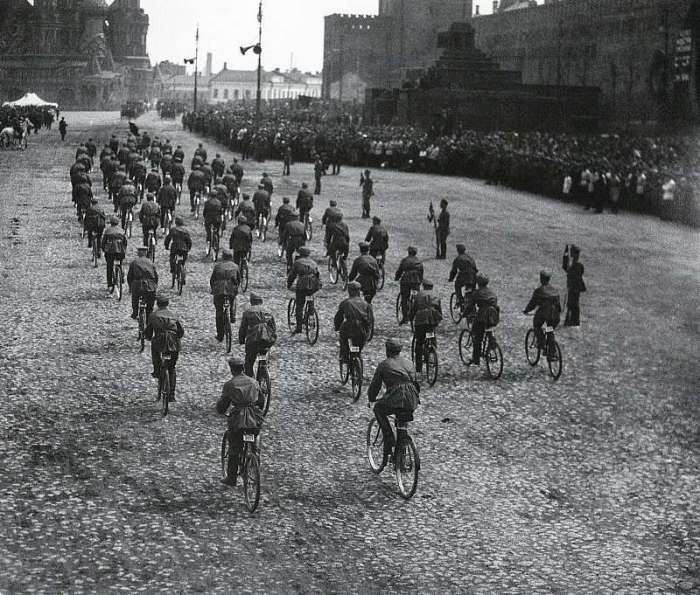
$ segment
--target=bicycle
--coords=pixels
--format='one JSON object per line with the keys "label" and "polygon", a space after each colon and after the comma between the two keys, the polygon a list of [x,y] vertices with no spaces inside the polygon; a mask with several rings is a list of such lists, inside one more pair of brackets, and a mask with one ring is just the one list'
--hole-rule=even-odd
{"label": "bicycle", "polygon": [[[259,430],[247,429],[242,431],[242,445],[236,467],[243,480],[244,498],[247,510],[251,513],[255,511],[259,503],[260,495],[260,465],[258,447],[259,449]],[[233,455],[231,454],[227,430],[223,436],[221,451],[222,472],[224,480],[228,480],[229,458]]]}
{"label": "bicycle", "polygon": [[[403,318],[403,314],[401,306],[401,292],[399,292],[396,299],[395,310],[397,322],[401,322]],[[412,310],[414,301],[417,294],[419,290],[411,289],[409,294],[408,309],[409,313]],[[412,331],[414,328],[414,324],[413,320],[410,320],[411,327]]]}
{"label": "bicycle", "polygon": [[200,212],[201,198],[201,193],[202,192],[198,191],[195,193],[194,202],[194,213],[195,221],[199,219]]}
{"label": "bicycle", "polygon": [[307,212],[304,217],[305,233],[306,241],[308,242],[312,240],[313,236],[313,219]]}
{"label": "bicycle", "polygon": [[145,339],[146,317],[146,303],[141,296],[138,303],[138,314],[137,318],[138,322],[138,338],[140,345],[140,352],[143,352],[145,348]]}
{"label": "bicycle", "polygon": [[81,207],[79,214],[79,222],[81,230],[81,239],[85,239],[87,232],[85,225],[86,209],[82,208]]}
{"label": "bicycle", "polygon": [[456,292],[452,292],[450,299],[450,316],[455,324],[459,324],[462,320],[466,320],[467,328],[471,329],[475,319],[476,313],[475,309],[471,300],[471,290],[467,290],[465,294],[461,298]]}
{"label": "bicycle", "polygon": [[133,210],[130,208],[127,213],[126,218],[126,228],[125,230],[127,234],[127,236],[130,240],[132,238],[133,218]]}
{"label": "bicycle", "polygon": [[247,291],[249,280],[249,273],[248,260],[245,256],[241,258],[240,265],[240,270],[241,278],[240,287],[243,294]]}
{"label": "bicycle", "polygon": [[178,295],[182,295],[183,287],[185,283],[185,275],[186,275],[184,263],[184,256],[181,254],[175,254],[174,265],[175,270],[172,274],[172,281],[171,288],[175,288],[177,284],[177,289]]}
{"label": "bicycle", "polygon": [[219,230],[217,226],[212,226],[211,233],[211,241],[207,243],[207,247],[206,252],[207,256],[211,256],[212,250],[214,253],[214,261],[217,262],[220,246]]}
{"label": "bicycle", "polygon": [[[494,336],[495,327],[490,327],[485,329],[482,341],[481,350],[481,356],[485,360],[488,375],[491,379],[496,380],[501,376],[503,369],[503,358],[501,349]],[[458,341],[458,345],[460,358],[464,364],[469,365],[471,361],[471,350],[473,346],[473,332],[472,328],[464,328],[460,334]]]}
{"label": "bicycle", "polygon": [[337,284],[341,279],[343,291],[347,288],[348,278],[348,274],[346,262],[344,255],[340,254],[333,254],[329,256],[328,265],[329,279],[333,284]]}
{"label": "bicycle", "polygon": [[164,220],[163,233],[164,236],[168,234],[172,227],[173,223],[173,210],[169,208],[166,211]]}
{"label": "bicycle", "polygon": [[[423,344],[422,356],[423,362],[422,368],[426,378],[428,385],[432,387],[436,382],[439,368],[437,350],[437,344],[434,330],[425,334],[425,338]],[[417,364],[415,359],[416,337],[414,333],[412,341],[411,354],[412,361]]]}
{"label": "bicycle", "polygon": [[353,398],[353,402],[357,402],[361,394],[363,378],[363,364],[360,346],[355,345],[355,339],[349,340],[349,357],[346,361],[341,355],[339,358],[339,370],[341,383],[344,387],[350,379],[351,385],[351,390]]}
{"label": "bicycle", "polygon": [[155,263],[156,247],[155,231],[153,228],[149,228],[147,238],[147,247],[148,249],[147,256],[151,261]]}
{"label": "bicycle", "polygon": [[91,254],[91,260],[93,264],[94,268],[98,268],[100,256],[99,237],[95,232],[91,231],[90,233],[90,237],[92,245]]}
{"label": "bicycle", "polygon": [[[315,306],[315,301],[314,296],[306,296],[303,312],[302,323],[308,344],[312,346],[317,342],[319,334],[319,318]],[[288,326],[290,331],[296,328],[296,297],[291,297],[288,303],[287,314]]]}
{"label": "bicycle", "polygon": [[167,416],[169,408],[169,403],[174,400],[174,389],[172,385],[172,379],[170,367],[173,357],[172,353],[165,352],[159,354],[160,360],[160,369],[158,391],[157,400],[161,400],[162,415],[163,417]]}
{"label": "bicycle", "polygon": [[544,350],[546,355],[549,372],[553,379],[556,380],[561,376],[563,365],[561,350],[559,345],[555,338],[553,326],[545,322],[544,327],[545,338],[544,346],[540,347],[536,331],[533,327],[526,332],[525,345],[526,357],[529,364],[533,367],[537,365],[540,359],[541,352]]}
{"label": "bicycle", "polygon": [[112,280],[113,284],[109,289],[111,295],[116,289],[117,293],[117,300],[121,301],[123,293],[123,287],[124,277],[122,260],[115,260],[113,266]]}
{"label": "bicycle", "polygon": [[232,323],[236,321],[237,300],[235,296],[225,296],[223,305],[224,319],[224,333],[226,344],[226,352],[230,353],[232,346]]}
{"label": "bicycle", "polygon": [[266,351],[258,355],[256,359],[257,369],[255,373],[255,377],[260,387],[264,400],[264,404],[262,408],[263,415],[266,416],[269,410],[271,398],[271,381],[268,368],[268,363],[269,351]]}
{"label": "bicycle", "polygon": [[376,258],[377,262],[379,268],[380,276],[377,286],[377,291],[381,291],[384,288],[386,275],[385,268],[385,254],[383,253]]}
{"label": "bicycle", "polygon": [[264,243],[266,241],[268,224],[268,217],[264,213],[260,213],[257,218],[256,231],[256,237]]}
{"label": "bicycle", "polygon": [[177,205],[181,204],[182,184],[183,183],[175,183],[175,187],[177,194]]}
{"label": "bicycle", "polygon": [[388,453],[384,448],[384,435],[375,417],[370,420],[367,431],[367,455],[371,471],[378,475],[383,471],[390,459],[393,465],[396,479],[400,494],[406,500],[410,499],[416,492],[420,467],[420,459],[418,451],[412,438],[408,432],[408,425],[413,419],[412,413],[389,416],[390,423],[395,440],[394,448]]}

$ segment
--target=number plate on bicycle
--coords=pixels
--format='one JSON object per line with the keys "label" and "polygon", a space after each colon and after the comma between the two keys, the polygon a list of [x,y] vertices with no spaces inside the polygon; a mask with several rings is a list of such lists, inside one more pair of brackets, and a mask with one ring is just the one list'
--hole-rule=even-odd
{"label": "number plate on bicycle", "polygon": [[258,355],[257,360],[260,362],[266,362],[268,359],[268,355],[267,353],[265,354]]}
{"label": "number plate on bicycle", "polygon": [[554,331],[553,327],[549,326],[546,325],[544,328],[544,332],[546,333],[550,333]]}
{"label": "number plate on bicycle", "polygon": [[435,333],[426,333],[425,338],[428,339],[434,339],[435,337]]}
{"label": "number plate on bicycle", "polygon": [[360,350],[359,346],[350,346],[350,352],[353,353],[359,353],[360,351]]}
{"label": "number plate on bicycle", "polygon": [[249,443],[254,443],[255,441],[255,435],[253,434],[245,434],[244,432],[243,437],[243,441]]}
{"label": "number plate on bicycle", "polygon": [[314,301],[314,296],[306,296],[305,301],[308,303],[313,303]]}

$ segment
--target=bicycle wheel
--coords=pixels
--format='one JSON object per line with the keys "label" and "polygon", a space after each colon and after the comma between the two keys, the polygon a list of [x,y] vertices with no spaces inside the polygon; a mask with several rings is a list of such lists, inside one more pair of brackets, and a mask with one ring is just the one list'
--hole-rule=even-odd
{"label": "bicycle wheel", "polygon": [[154,264],[155,262],[156,250],[156,246],[155,237],[152,237],[149,242],[149,257]]}
{"label": "bicycle wheel", "polygon": [[487,371],[491,379],[497,380],[501,376],[503,369],[503,359],[500,347],[494,338],[484,340],[485,342],[486,348],[483,353],[486,363]]}
{"label": "bicycle wheel", "polygon": [[228,479],[228,463],[230,454],[228,437],[228,433],[225,432],[222,439],[221,450],[221,463],[222,477],[224,480]]}
{"label": "bicycle wheel", "polygon": [[348,273],[346,264],[345,259],[341,259],[338,275],[342,281],[342,291],[346,291],[348,283]]}
{"label": "bicycle wheel", "polygon": [[563,367],[562,356],[558,342],[557,342],[552,335],[550,342],[547,357],[548,366],[550,374],[554,380],[557,380],[561,375]]}
{"label": "bicycle wheel", "polygon": [[315,309],[308,306],[305,316],[305,328],[307,341],[309,345],[313,346],[317,342],[319,334],[319,320],[318,315]]}
{"label": "bicycle wheel", "polygon": [[396,305],[395,310],[397,322],[401,323],[399,322],[402,320],[401,301],[401,295],[400,292],[397,296],[396,301]]}
{"label": "bicycle wheel", "polygon": [[411,359],[415,364],[415,346],[416,342],[415,333],[412,338],[411,349]]}
{"label": "bicycle wheel", "polygon": [[230,311],[225,308],[224,315],[224,330],[226,346],[226,353],[230,353],[232,346],[232,331],[231,324]]}
{"label": "bicycle wheel", "polygon": [[369,331],[367,341],[367,343],[371,342],[374,336],[375,328],[375,323],[374,318],[373,311],[370,307],[369,313],[370,317]]}
{"label": "bicycle wheel", "polygon": [[97,238],[93,238],[92,249],[92,260],[93,266],[94,268],[98,268],[98,249]]}
{"label": "bicycle wheel", "polygon": [[470,330],[465,328],[461,331],[458,342],[459,351],[459,355],[461,360],[464,364],[468,364],[471,360],[472,338]]}
{"label": "bicycle wheel", "polygon": [[243,476],[244,496],[246,507],[250,513],[255,511],[259,503],[260,495],[260,478],[259,461],[256,453],[252,450],[250,446],[246,445],[244,457],[245,456],[243,468]]}
{"label": "bicycle wheel", "polygon": [[249,276],[249,271],[247,265],[245,265],[241,270],[241,290],[244,294],[246,292],[248,288]]}
{"label": "bicycle wheel", "polygon": [[333,284],[337,284],[339,276],[338,271],[337,264],[334,258],[330,255],[328,262],[328,267],[329,279]]}
{"label": "bicycle wheel", "polygon": [[339,369],[341,384],[343,385],[347,384],[350,375],[350,371],[349,367],[347,363],[341,359],[339,359]]}
{"label": "bicycle wheel", "polygon": [[410,499],[415,493],[418,483],[418,474],[420,467],[420,461],[418,452],[412,439],[408,434],[398,441],[396,448],[395,463],[395,472],[400,494],[405,499]]}
{"label": "bicycle wheel", "polygon": [[145,346],[145,314],[141,309],[138,314],[139,336],[140,352],[144,352]]}
{"label": "bicycle wheel", "polygon": [[362,359],[358,356],[352,359],[351,381],[351,385],[353,398],[353,402],[357,402],[361,395],[363,379],[363,366]]}
{"label": "bicycle wheel", "polygon": [[182,295],[182,291],[183,291],[185,271],[183,265],[179,264],[177,267],[177,287],[178,295]]}
{"label": "bicycle wheel", "polygon": [[536,333],[534,329],[529,329],[526,334],[525,341],[525,349],[527,361],[531,366],[535,366],[539,362],[540,356],[540,350],[538,346]]}
{"label": "bicycle wheel", "polygon": [[211,241],[207,241],[206,244],[206,255],[208,258],[211,254],[212,250],[212,243]]}
{"label": "bicycle wheel", "polygon": [[267,367],[258,365],[257,380],[260,386],[261,392],[264,398],[264,404],[262,409],[263,415],[266,416],[269,410],[271,397],[271,381]]}
{"label": "bicycle wheel", "polygon": [[450,315],[454,323],[457,324],[462,321],[462,308],[457,296],[456,292],[452,292],[450,299]]}
{"label": "bicycle wheel", "polygon": [[425,360],[424,365],[424,369],[428,385],[432,387],[436,382],[438,374],[438,359],[437,352],[434,346],[430,346],[424,356]]}
{"label": "bicycle wheel", "polygon": [[372,418],[369,423],[367,431],[366,442],[366,450],[370,468],[373,473],[378,474],[384,469],[387,463],[388,459],[384,451],[384,442],[383,433],[376,419]]}
{"label": "bicycle wheel", "polygon": [[377,290],[380,291],[384,288],[386,275],[384,266],[383,263],[380,267],[380,278],[378,283]]}
{"label": "bicycle wheel", "polygon": [[117,297],[118,301],[121,301],[123,294],[123,272],[121,267],[118,267],[116,272],[117,278],[115,282],[114,278],[115,284],[117,291]]}
{"label": "bicycle wheel", "polygon": [[313,228],[311,222],[307,219],[305,227],[305,233],[306,241],[309,242],[312,240],[313,236]]}
{"label": "bicycle wheel", "polygon": [[268,223],[266,218],[263,217],[263,223],[261,229],[261,236],[260,238],[263,243],[267,242],[266,241],[267,235],[267,227]]}
{"label": "bicycle wheel", "polygon": [[296,327],[296,317],[295,313],[296,305],[296,299],[293,297],[288,301],[287,316],[288,327],[290,331],[294,330]]}
{"label": "bicycle wheel", "polygon": [[162,413],[163,417],[167,416],[168,412],[170,396],[170,376],[168,368],[162,364],[161,373],[161,380],[160,384],[159,397],[161,400]]}

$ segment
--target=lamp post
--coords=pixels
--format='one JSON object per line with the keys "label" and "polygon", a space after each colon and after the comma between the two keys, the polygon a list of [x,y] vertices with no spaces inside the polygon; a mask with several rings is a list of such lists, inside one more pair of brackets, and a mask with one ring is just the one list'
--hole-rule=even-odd
{"label": "lamp post", "polygon": [[262,50],[261,42],[262,38],[262,0],[259,0],[259,8],[257,17],[259,25],[258,43],[247,47],[240,46],[241,54],[245,55],[251,48],[258,57],[257,76],[256,103],[256,112],[255,119],[256,131],[259,127],[261,106],[261,84],[262,64],[261,60]]}
{"label": "lamp post", "polygon": [[196,112],[197,110],[198,92],[198,56],[199,34],[199,27],[197,24],[196,35],[196,40],[195,57],[188,59],[184,59],[184,64],[194,64],[195,68],[194,73],[194,90],[193,111]]}

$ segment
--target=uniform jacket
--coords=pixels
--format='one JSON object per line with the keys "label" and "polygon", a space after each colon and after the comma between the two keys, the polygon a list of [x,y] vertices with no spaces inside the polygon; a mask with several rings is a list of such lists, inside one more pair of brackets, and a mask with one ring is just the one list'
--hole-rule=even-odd
{"label": "uniform jacket", "polygon": [[233,196],[237,191],[238,184],[236,178],[233,174],[227,173],[222,176],[222,182],[226,187],[230,195]]}
{"label": "uniform jacket", "polygon": [[321,286],[320,275],[319,269],[317,263],[309,257],[301,257],[296,259],[288,276],[287,280],[287,284],[290,288],[297,279],[297,290],[305,292],[315,292],[319,290]]}
{"label": "uniform jacket", "polygon": [[442,209],[439,214],[437,220],[438,226],[438,230],[445,235],[448,235],[450,231],[450,213],[446,209]]}
{"label": "uniform jacket", "polygon": [[118,194],[120,207],[125,210],[133,207],[136,201],[136,190],[131,182],[127,181],[126,183],[122,185],[120,189]]}
{"label": "uniform jacket", "polygon": [[478,270],[474,260],[471,256],[465,253],[459,255],[454,259],[449,277],[449,281],[454,281],[456,279],[466,287],[470,288],[474,287],[476,274]]}
{"label": "uniform jacket", "polygon": [[276,215],[275,224],[281,232],[285,226],[288,222],[298,218],[298,215],[290,204],[284,204],[279,207]]}
{"label": "uniform jacket", "polygon": [[538,311],[542,310],[542,315],[548,320],[560,317],[561,309],[560,297],[558,291],[550,285],[540,285],[534,292],[528,304],[525,309],[525,312],[528,313],[537,307]]}
{"label": "uniform jacket", "polygon": [[373,188],[373,180],[368,177],[361,176],[361,180],[360,184],[362,188],[362,192],[363,198],[369,198],[374,195]]}
{"label": "uniform jacket", "polygon": [[192,246],[192,242],[190,234],[186,227],[182,225],[178,226],[176,225],[170,229],[169,233],[166,237],[164,242],[165,248],[174,253],[177,252],[189,252]]}
{"label": "uniform jacket", "polygon": [[300,189],[297,196],[296,205],[297,209],[302,210],[311,210],[313,207],[313,195],[309,191],[305,189]]}
{"label": "uniform jacket", "polygon": [[354,330],[361,330],[365,336],[368,334],[371,317],[371,306],[360,296],[349,297],[342,301],[334,318],[334,327],[336,331],[340,331],[342,325],[347,329],[352,336]]}
{"label": "uniform jacket", "polygon": [[188,178],[188,182],[187,182],[189,190],[194,192],[201,191],[204,189],[206,182],[206,177],[204,173],[200,170],[196,170],[191,172]]}
{"label": "uniform jacket", "polygon": [[262,425],[264,418],[260,409],[264,406],[264,397],[256,380],[244,374],[238,374],[224,384],[221,397],[217,403],[217,410],[221,415],[231,410],[228,420],[228,429],[234,432],[249,429],[259,429]]}
{"label": "uniform jacket", "polygon": [[434,328],[441,322],[443,317],[442,312],[441,300],[428,291],[420,291],[415,297],[409,317],[413,319],[415,326],[430,326]]}
{"label": "uniform jacket", "polygon": [[403,258],[395,275],[395,280],[401,282],[401,285],[417,285],[421,283],[423,279],[423,264],[417,256],[408,256]]}
{"label": "uniform jacket", "polygon": [[160,207],[155,201],[147,201],[142,204],[139,214],[139,221],[144,225],[150,225],[154,226],[159,223],[160,215]]}
{"label": "uniform jacket", "polygon": [[328,227],[332,224],[339,220],[342,213],[339,208],[333,207],[328,207],[325,211],[322,220],[322,224]]}
{"label": "uniform jacket", "polygon": [[393,357],[389,357],[379,364],[368,389],[368,397],[371,402],[376,401],[383,385],[386,389],[384,395],[381,399],[382,403],[392,408],[414,411],[420,402],[419,392],[415,378],[415,369],[412,363],[399,355]]}
{"label": "uniform jacket", "polygon": [[375,289],[379,280],[380,276],[379,266],[375,258],[369,255],[361,255],[354,260],[349,276],[350,281],[357,279],[361,286],[362,291],[366,291]]}
{"label": "uniform jacket", "polygon": [[110,181],[110,187],[113,192],[119,191],[121,187],[126,183],[127,177],[126,173],[120,170],[116,170],[112,175]]}
{"label": "uniform jacket", "polygon": [[577,261],[573,261],[569,263],[564,263],[564,269],[567,273],[567,287],[569,291],[580,293],[586,291],[586,286],[583,279],[584,271],[584,265]]}
{"label": "uniform jacket", "polygon": [[366,236],[365,241],[371,244],[371,250],[383,252],[388,248],[389,238],[387,230],[380,224],[371,226]]}
{"label": "uniform jacket", "polygon": [[223,175],[225,168],[225,161],[221,158],[215,158],[211,164],[212,170],[219,176]]}
{"label": "uniform jacket", "polygon": [[492,307],[494,308],[498,308],[498,302],[496,294],[493,290],[488,287],[481,287],[472,292],[472,298],[478,309],[477,314],[477,320],[483,324],[487,324],[487,309]]}
{"label": "uniform jacket", "polygon": [[283,229],[283,236],[286,241],[300,242],[302,246],[305,242],[305,226],[299,219],[295,219],[288,222]]}
{"label": "uniform jacket", "polygon": [[271,203],[270,192],[263,190],[257,190],[254,194],[252,200],[256,211],[266,210],[269,212]]}
{"label": "uniform jacket", "polygon": [[177,199],[177,192],[173,184],[166,184],[161,187],[159,191],[156,199],[158,204],[160,205],[162,209],[172,209],[175,207]]}
{"label": "uniform jacket", "polygon": [[240,281],[240,271],[238,266],[231,260],[226,261],[220,261],[215,264],[210,280],[210,285],[211,291],[214,296],[233,296],[237,294]]}
{"label": "uniform jacket", "polygon": [[223,207],[220,200],[214,196],[208,198],[204,205],[203,210],[203,215],[206,222],[211,223],[215,223],[220,221],[222,212],[223,212]]}
{"label": "uniform jacket", "polygon": [[153,348],[160,353],[179,353],[181,348],[181,340],[184,335],[184,329],[179,319],[166,308],[159,308],[153,311],[149,317],[145,331],[145,335],[147,339],[151,340]]}
{"label": "uniform jacket", "polygon": [[121,227],[117,225],[106,228],[102,237],[102,244],[101,249],[106,254],[126,254],[127,238]]}
{"label": "uniform jacket", "polygon": [[254,203],[249,199],[240,202],[238,208],[236,209],[235,216],[243,215],[248,220],[249,224],[255,225],[256,221],[256,212]]}
{"label": "uniform jacket", "polygon": [[271,195],[274,191],[274,187],[272,182],[270,178],[268,177],[263,177],[260,181],[260,185],[262,185],[264,189],[264,191]]}
{"label": "uniform jacket", "polygon": [[331,231],[331,243],[337,245],[341,245],[348,246],[350,241],[349,229],[347,225],[344,221],[337,221],[330,225],[329,227]]}
{"label": "uniform jacket", "polygon": [[85,225],[87,229],[104,229],[106,222],[106,216],[102,208],[97,205],[92,205],[86,210],[85,217]]}
{"label": "uniform jacket", "polygon": [[259,336],[259,332],[258,326],[262,324],[266,324],[266,319],[270,319],[273,326],[275,326],[274,319],[261,305],[255,305],[247,309],[243,314],[241,321],[241,325],[239,329],[239,344],[245,344],[246,347],[255,345]]}
{"label": "uniform jacket", "polygon": [[154,172],[149,172],[146,177],[145,181],[145,185],[146,189],[150,192],[156,192],[161,188],[162,182],[160,175]]}
{"label": "uniform jacket", "polygon": [[231,249],[237,252],[248,252],[250,249],[253,241],[251,228],[245,224],[240,224],[233,228],[229,244]]}
{"label": "uniform jacket", "polygon": [[127,276],[127,281],[132,293],[139,294],[156,291],[158,282],[158,273],[152,261],[146,257],[142,256],[137,258],[130,263],[129,270]]}
{"label": "uniform jacket", "polygon": [[175,162],[172,166],[170,172],[172,179],[173,183],[178,183],[182,184],[184,178],[185,172],[185,168],[183,164]]}

